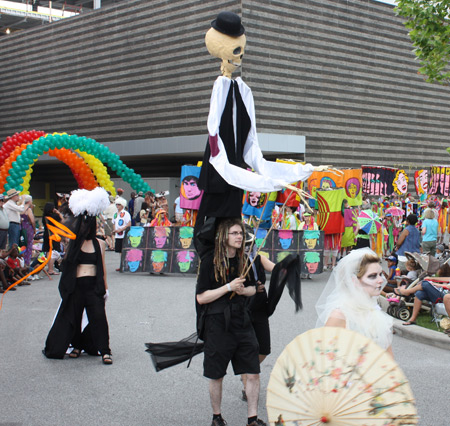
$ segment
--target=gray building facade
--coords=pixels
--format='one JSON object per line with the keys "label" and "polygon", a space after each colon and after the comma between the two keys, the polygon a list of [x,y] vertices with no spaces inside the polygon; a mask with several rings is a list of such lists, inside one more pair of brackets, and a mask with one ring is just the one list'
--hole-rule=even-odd
{"label": "gray building facade", "polygon": [[[266,158],[303,158],[314,164],[332,164],[339,167],[359,167],[363,164],[394,166],[412,170],[448,162],[446,150],[450,134],[450,88],[427,84],[418,73],[411,44],[401,19],[395,16],[392,6],[372,0],[157,0],[141,1],[122,1],[84,15],[17,33],[0,39],[0,88],[2,99],[0,106],[0,141],[17,132],[34,129],[87,136],[105,144],[113,151],[121,155],[124,162],[145,177],[164,176],[179,176],[181,165],[201,160],[206,141],[206,125],[211,89],[219,71],[220,61],[208,55],[204,42],[204,35],[219,11],[230,10],[241,15],[246,29],[247,45],[242,68],[238,73],[252,89],[255,99],[257,123],[262,149]],[[69,168],[42,158],[34,168],[33,178],[43,182],[58,179],[55,189],[64,190],[71,184]]]}

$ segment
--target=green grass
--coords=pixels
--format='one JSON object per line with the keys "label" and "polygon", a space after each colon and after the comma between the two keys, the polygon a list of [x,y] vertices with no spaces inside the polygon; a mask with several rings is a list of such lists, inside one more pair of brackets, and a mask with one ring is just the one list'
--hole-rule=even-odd
{"label": "green grass", "polygon": [[438,331],[442,332],[442,329],[439,330],[435,322],[432,322],[432,317],[430,313],[431,312],[423,312],[418,315],[418,316],[416,321],[417,325],[431,330]]}

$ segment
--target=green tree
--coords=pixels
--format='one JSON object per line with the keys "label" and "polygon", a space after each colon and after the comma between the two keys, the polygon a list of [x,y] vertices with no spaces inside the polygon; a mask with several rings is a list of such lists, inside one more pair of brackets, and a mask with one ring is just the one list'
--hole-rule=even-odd
{"label": "green tree", "polygon": [[426,76],[426,82],[439,83],[444,85],[448,85],[450,81],[450,70],[449,66],[450,56],[450,16],[450,0],[398,0],[395,10],[398,15],[406,18],[405,25],[409,30],[409,35],[413,43],[415,53],[422,66],[418,72]]}

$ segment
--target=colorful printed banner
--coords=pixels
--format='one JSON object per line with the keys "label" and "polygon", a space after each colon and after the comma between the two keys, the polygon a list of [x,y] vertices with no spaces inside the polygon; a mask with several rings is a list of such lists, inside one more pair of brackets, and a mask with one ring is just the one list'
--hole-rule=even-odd
{"label": "colorful printed banner", "polygon": [[[308,190],[311,195],[316,198],[316,191],[320,189],[321,190],[340,188],[345,188],[346,198],[348,201],[350,206],[358,206],[362,204],[362,169],[344,169],[342,174],[337,175],[330,172],[313,172],[308,180]],[[313,207],[315,203],[310,202],[310,206]]]}
{"label": "colorful printed banner", "polygon": [[[135,273],[139,272],[152,273],[196,274],[198,267],[198,257],[193,245],[193,227],[131,227],[124,240],[123,250],[121,256],[121,271]],[[266,239],[268,230],[259,228],[255,235],[255,244],[258,248],[262,246],[260,255],[268,258],[276,264],[289,254],[300,254],[302,273],[318,274],[323,271],[323,251],[324,233],[320,231],[307,231],[273,230]]]}
{"label": "colorful printed banner", "polygon": [[428,171],[423,169],[415,172],[414,179],[415,187],[417,195],[421,198],[419,200],[426,199],[427,194],[428,190]]}
{"label": "colorful printed banner", "polygon": [[431,166],[431,171],[429,193],[435,195],[439,195],[443,196],[448,197],[450,193],[450,166]]}
{"label": "colorful printed banner", "polygon": [[203,194],[203,190],[200,190],[198,186],[198,181],[200,174],[201,167],[190,165],[184,165],[181,170],[180,189],[180,207],[184,209],[198,210],[200,206],[201,199]]}
{"label": "colorful printed banner", "polygon": [[401,170],[397,170],[393,181],[393,187],[395,192],[400,195],[406,195],[408,191],[408,185],[409,179],[406,173],[403,169],[399,169]]}
{"label": "colorful printed banner", "polygon": [[323,230],[325,234],[335,234],[344,232],[344,217],[342,211],[342,205],[345,198],[345,190],[342,188],[338,189],[325,191],[318,190],[317,193],[318,211],[317,222],[321,230]]}
{"label": "colorful printed banner", "polygon": [[[275,201],[277,197],[277,192],[267,193],[245,191],[244,196],[244,201],[242,210],[242,214],[246,216],[254,216],[259,219],[263,221],[269,221],[271,217],[272,211],[275,206]],[[263,211],[265,212],[262,218],[261,217]]]}
{"label": "colorful printed banner", "polygon": [[392,195],[394,191],[393,183],[397,170],[398,169],[380,166],[366,166],[362,165],[362,188],[364,193],[371,195]]}

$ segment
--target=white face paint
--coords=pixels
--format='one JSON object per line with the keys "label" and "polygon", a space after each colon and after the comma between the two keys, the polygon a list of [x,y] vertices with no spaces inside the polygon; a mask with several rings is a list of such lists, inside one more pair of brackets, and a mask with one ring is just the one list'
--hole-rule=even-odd
{"label": "white face paint", "polygon": [[370,297],[374,297],[379,296],[386,283],[386,282],[381,265],[378,263],[369,264],[365,273],[359,280],[362,288],[367,292]]}

